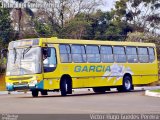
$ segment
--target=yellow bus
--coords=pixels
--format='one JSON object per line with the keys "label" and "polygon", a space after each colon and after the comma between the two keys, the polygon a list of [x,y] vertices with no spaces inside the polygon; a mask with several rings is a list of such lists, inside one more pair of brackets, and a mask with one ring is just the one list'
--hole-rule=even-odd
{"label": "yellow bus", "polygon": [[97,93],[103,93],[111,88],[117,88],[118,91],[129,91],[133,90],[135,85],[145,85],[154,82],[158,80],[158,66],[156,49],[155,44],[150,43],[128,42],[106,41],[82,40],[60,39],[52,37],[53,38],[47,38],[27,39],[14,41],[10,42],[8,49],[8,60],[6,74],[6,86],[8,91],[23,90],[30,90],[33,97],[37,97],[40,91],[42,95],[47,95],[49,91],[61,91],[61,95],[65,96],[68,94],[72,94],[72,89],[81,88],[93,88],[93,91]]}

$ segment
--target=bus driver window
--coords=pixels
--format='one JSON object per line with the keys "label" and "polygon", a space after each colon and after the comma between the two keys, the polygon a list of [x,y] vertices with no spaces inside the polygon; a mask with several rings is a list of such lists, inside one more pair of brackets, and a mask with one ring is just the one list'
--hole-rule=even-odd
{"label": "bus driver window", "polygon": [[43,48],[43,64],[44,72],[51,72],[55,70],[57,62],[56,59],[56,52],[54,48]]}

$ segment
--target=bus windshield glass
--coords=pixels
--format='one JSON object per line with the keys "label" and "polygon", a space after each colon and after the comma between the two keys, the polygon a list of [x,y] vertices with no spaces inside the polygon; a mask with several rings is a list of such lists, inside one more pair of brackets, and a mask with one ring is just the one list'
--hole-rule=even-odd
{"label": "bus windshield glass", "polygon": [[28,47],[26,48],[18,48],[10,49],[8,55],[7,70],[6,75],[9,76],[14,76],[25,75],[32,74],[41,73],[41,48],[39,47]]}

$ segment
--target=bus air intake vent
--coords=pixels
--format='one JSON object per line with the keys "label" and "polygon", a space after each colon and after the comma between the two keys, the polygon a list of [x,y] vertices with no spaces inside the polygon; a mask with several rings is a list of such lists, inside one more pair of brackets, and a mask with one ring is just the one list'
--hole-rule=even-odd
{"label": "bus air intake vent", "polygon": [[21,77],[17,78],[9,78],[9,80],[25,80],[33,78],[31,77]]}

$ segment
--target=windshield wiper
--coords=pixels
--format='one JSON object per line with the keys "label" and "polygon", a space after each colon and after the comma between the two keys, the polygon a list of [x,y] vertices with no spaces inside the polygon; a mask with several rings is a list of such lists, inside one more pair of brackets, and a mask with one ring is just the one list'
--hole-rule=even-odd
{"label": "windshield wiper", "polygon": [[14,64],[15,64],[17,57],[17,55],[16,48],[13,48],[14,54]]}
{"label": "windshield wiper", "polygon": [[24,49],[23,54],[23,60],[25,55],[32,47],[33,46],[31,46],[27,47],[29,48]]}

